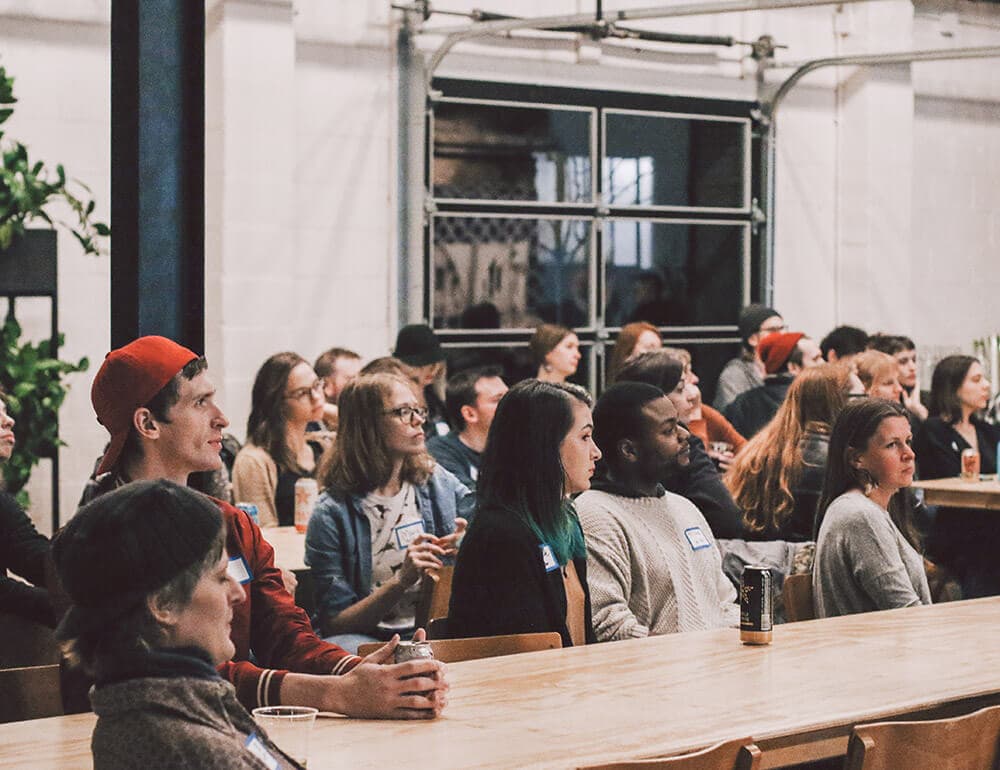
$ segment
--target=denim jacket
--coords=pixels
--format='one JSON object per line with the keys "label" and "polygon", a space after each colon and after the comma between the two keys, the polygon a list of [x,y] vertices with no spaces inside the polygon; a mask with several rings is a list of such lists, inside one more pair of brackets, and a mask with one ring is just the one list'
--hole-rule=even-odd
{"label": "denim jacket", "polygon": [[[305,562],[311,569],[314,588],[316,615],[314,622],[317,626],[324,617],[332,617],[369,595],[372,589],[372,555],[370,523],[362,508],[363,495],[343,494],[327,489],[319,498],[308,526],[305,542]],[[439,536],[454,532],[456,516],[471,518],[475,496],[452,474],[438,465],[427,483],[415,487],[417,502],[426,532]]]}

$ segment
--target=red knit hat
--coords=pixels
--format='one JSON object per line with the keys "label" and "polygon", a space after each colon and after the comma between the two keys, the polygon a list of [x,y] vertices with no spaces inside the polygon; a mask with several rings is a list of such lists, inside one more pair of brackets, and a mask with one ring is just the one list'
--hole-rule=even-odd
{"label": "red knit hat", "polygon": [[800,332],[771,333],[758,343],[757,353],[765,365],[767,374],[773,374],[777,372],[784,366],[798,342],[805,334]]}
{"label": "red knit hat", "polygon": [[158,336],[145,336],[109,353],[105,359],[93,382],[91,394],[92,403],[98,420],[110,433],[111,441],[97,470],[98,474],[110,471],[118,460],[130,430],[135,410],[145,405],[190,362],[198,358],[194,352],[166,338]]}

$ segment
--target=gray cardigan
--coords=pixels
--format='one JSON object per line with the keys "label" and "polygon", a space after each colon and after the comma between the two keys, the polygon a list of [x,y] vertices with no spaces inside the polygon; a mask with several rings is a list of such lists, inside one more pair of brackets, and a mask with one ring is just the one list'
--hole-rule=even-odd
{"label": "gray cardigan", "polygon": [[922,556],[908,543],[885,510],[858,491],[850,491],[839,496],[828,507],[819,530],[812,581],[817,617],[827,617],[932,603]]}

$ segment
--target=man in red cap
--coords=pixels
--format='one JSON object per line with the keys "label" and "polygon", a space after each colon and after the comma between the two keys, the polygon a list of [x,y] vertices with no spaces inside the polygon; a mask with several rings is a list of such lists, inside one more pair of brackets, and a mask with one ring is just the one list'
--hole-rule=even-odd
{"label": "man in red cap", "polygon": [[792,380],[804,369],[824,363],[821,349],[815,341],[800,332],[772,333],[762,339],[757,346],[757,354],[765,366],[766,376],[763,384],[739,395],[724,411],[724,415],[738,432],[747,438],[753,436],[771,420],[784,400]]}
{"label": "man in red cap", "polygon": [[[364,660],[318,638],[304,611],[296,606],[273,562],[273,550],[248,515],[228,503],[215,499],[226,521],[230,573],[245,586],[246,600],[235,607],[230,633],[237,652],[219,671],[235,685],[238,696],[247,708],[277,704],[307,705],[356,717],[429,718],[439,714],[445,703],[446,685],[442,665],[434,661],[381,665],[393,660],[394,641]],[[131,481],[164,478],[184,485],[190,473],[219,468],[222,432],[229,422],[214,401],[215,393],[204,358],[164,337],[146,336],[108,354],[92,385],[92,402],[99,422],[109,431],[112,440],[99,466],[98,476],[85,493],[83,502]],[[416,674],[419,679],[403,681]]]}

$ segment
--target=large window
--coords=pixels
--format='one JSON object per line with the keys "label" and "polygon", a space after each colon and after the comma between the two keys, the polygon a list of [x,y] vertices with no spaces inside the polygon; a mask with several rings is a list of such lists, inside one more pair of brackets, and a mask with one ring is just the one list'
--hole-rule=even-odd
{"label": "large window", "polygon": [[624,324],[641,319],[660,326],[666,343],[689,347],[705,384],[707,402],[720,367],[736,350],[736,322],[740,308],[755,295],[752,104],[441,79],[434,84],[444,96],[435,100],[429,125],[427,185],[433,194],[426,229],[429,281],[427,315],[458,361],[472,352],[514,346],[512,377],[529,373],[522,349],[537,323],[554,322],[576,329],[586,354],[577,379],[593,389],[600,386],[606,349]]}

